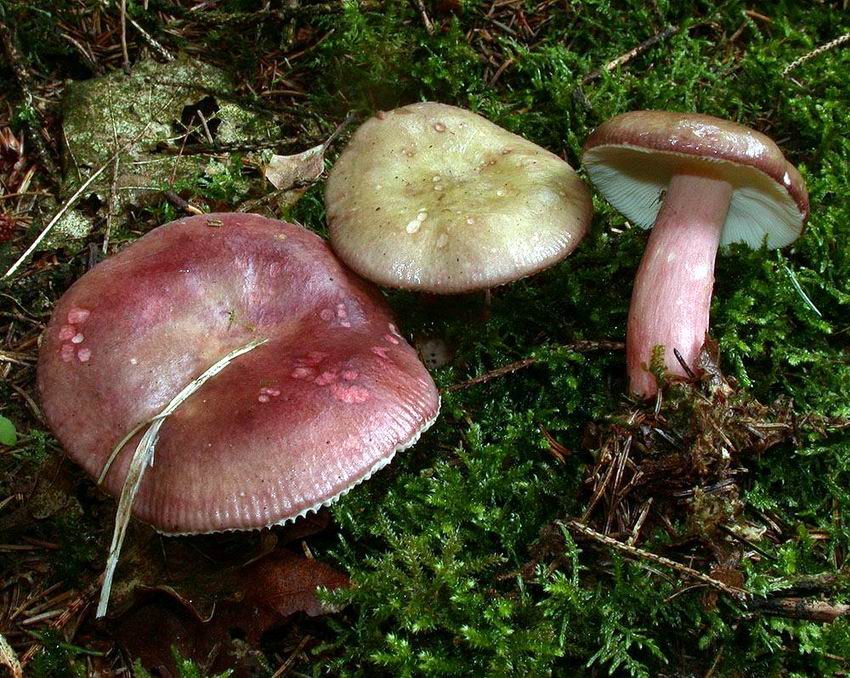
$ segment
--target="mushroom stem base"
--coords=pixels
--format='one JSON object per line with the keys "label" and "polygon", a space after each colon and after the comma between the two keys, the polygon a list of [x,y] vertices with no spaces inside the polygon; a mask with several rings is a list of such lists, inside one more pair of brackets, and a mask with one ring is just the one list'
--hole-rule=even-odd
{"label": "mushroom stem base", "polygon": [[685,376],[686,372],[675,355],[674,348],[690,368],[694,369],[709,326],[709,316],[714,277],[714,262],[732,194],[732,185],[725,181],[703,176],[682,174],[672,177],[635,280],[628,321],[627,338],[627,361],[631,392],[645,398],[655,395],[657,388],[654,376],[648,371],[654,348],[659,345],[664,347],[664,364],[667,371],[675,375]]}

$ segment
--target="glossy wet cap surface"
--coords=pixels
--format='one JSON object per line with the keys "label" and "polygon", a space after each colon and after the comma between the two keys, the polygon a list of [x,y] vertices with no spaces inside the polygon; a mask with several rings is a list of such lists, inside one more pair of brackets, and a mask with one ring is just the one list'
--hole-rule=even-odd
{"label": "glossy wet cap surface", "polygon": [[592,181],[608,201],[632,222],[647,229],[653,225],[671,177],[677,173],[697,173],[725,180],[733,185],[733,193],[721,244],[743,242],[753,247],[760,247],[765,240],[769,247],[781,247],[797,239],[808,216],[809,204],[805,183],[796,168],[786,160],[780,148],[768,136],[737,123],[702,114],[661,111],[633,111],[616,116],[596,129],[585,144],[582,161]]}
{"label": "glossy wet cap surface", "polygon": [[341,258],[361,275],[384,286],[447,294],[476,291],[510,282],[547,268],[570,254],[585,234],[591,215],[590,192],[568,164],[555,155],[469,111],[427,101],[380,113],[361,125],[331,171],[327,184],[326,203],[332,245]]}
{"label": "glossy wet cap surface", "polygon": [[[440,400],[430,375],[401,335],[379,293],[344,267],[319,237],[301,227],[248,214],[211,214],[176,221],[158,228],[85,274],[60,299],[43,337],[38,368],[38,383],[47,420],[70,457],[96,478],[114,446],[138,424],[157,414],[181,389],[231,350],[263,337],[269,342],[239,357],[187,399],[163,425],[153,465],[145,474],[133,514],[166,533],[196,533],[262,527],[286,521],[333,500],[389,462],[396,451],[412,444],[436,417]],[[138,436],[122,449],[103,485],[111,495],[119,495]]]}

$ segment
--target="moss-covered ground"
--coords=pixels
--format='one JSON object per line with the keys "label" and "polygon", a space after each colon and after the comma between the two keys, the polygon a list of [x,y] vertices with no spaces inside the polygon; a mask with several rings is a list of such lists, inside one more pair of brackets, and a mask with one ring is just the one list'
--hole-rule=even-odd
{"label": "moss-covered ground", "polygon": [[[850,15],[842,2],[641,1],[451,0],[376,3],[128,0],[127,13],[164,50],[223,66],[240,84],[241,103],[275,114],[284,135],[303,151],[352,113],[359,117],[421,99],[465,106],[579,165],[580,147],[593,128],[618,112],[649,108],[703,112],[739,121],[775,138],[808,183],[812,214],[804,237],[782,252],[733,247],[719,256],[711,321],[722,371],[735,383],[729,412],[706,415],[694,389],[671,388],[659,413],[625,399],[624,354],[615,344],[588,348],[579,342],[623,341],[632,280],[648,236],[631,227],[596,194],[592,230],[572,256],[541,275],[494,291],[488,313],[476,297],[434,302],[404,293],[388,294],[408,338],[442,338],[452,351],[449,363],[433,371],[444,392],[442,416],[418,444],[333,507],[334,527],[308,539],[313,555],[350,573],[354,587],[331,596],[342,610],[290,632],[288,671],[319,675],[844,675],[850,668],[848,557],[850,545],[850,286],[850,48],[838,45],[786,70],[798,58],[850,31]],[[48,622],[15,627],[24,569],[60,590],[84,590],[102,569],[113,504],[99,498],[79,472],[55,462],[60,449],[37,417],[34,389],[35,340],[58,296],[80,275],[103,240],[106,219],[90,206],[94,227],[87,240],[38,254],[1,287],[0,413],[16,424],[18,443],[0,448],[0,542],[36,550],[0,549],[0,619],[15,648],[34,647],[33,675],[65,675],[92,665],[92,652],[114,652],[107,629],[83,626],[80,637],[45,630]],[[44,125],[48,154],[61,148],[60,99],[65,79],[85,79],[122,66],[119,3],[4,0],[0,19],[11,28],[32,81],[39,118],[8,65],[0,73],[9,113],[0,114],[15,132]],[[613,449],[635,439],[634,465],[655,463],[672,449],[712,457],[680,496],[665,494],[663,479],[642,493],[585,514]],[[231,207],[265,189],[250,160],[239,153],[217,154],[226,172],[177,186],[181,199],[209,208]],[[44,222],[35,198],[0,202],[19,229],[0,248],[3,271],[17,258]],[[48,473],[76,508],[44,513],[46,520],[25,519],[30,481]],[[139,208],[111,240],[114,249],[180,211],[161,196]],[[667,557],[750,592],[740,600],[643,556],[642,550]],[[284,216],[325,234],[321,181]],[[708,422],[721,421],[732,431],[746,425],[756,431],[720,469],[711,454],[724,444]],[[569,528],[574,519],[643,549],[632,556]],[[450,390],[454,384],[528,357],[534,362],[513,373]],[[162,56],[130,26],[128,60]],[[34,191],[53,191],[47,170],[32,156]],[[786,432],[760,446],[758,439],[780,430]],[[645,523],[633,529],[648,499]],[[655,35],[656,43],[628,55]]]}

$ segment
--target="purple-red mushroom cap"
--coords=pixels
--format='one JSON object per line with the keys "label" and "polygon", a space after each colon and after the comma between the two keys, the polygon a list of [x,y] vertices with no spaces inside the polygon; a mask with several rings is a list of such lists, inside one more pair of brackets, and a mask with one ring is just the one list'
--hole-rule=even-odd
{"label": "purple-red mushroom cap", "polygon": [[[146,472],[132,509],[135,516],[165,533],[197,533],[260,528],[288,521],[328,504],[390,462],[395,453],[413,444],[438,416],[439,396],[430,375],[402,336],[378,291],[343,266],[319,237],[301,227],[248,214],[213,214],[184,219],[161,226],[82,276],[59,301],[43,338],[38,367],[38,383],[47,421],[70,457],[97,478],[116,444],[135,427],[155,416],[186,386],[231,351],[259,338],[268,342],[238,357],[180,405],[162,426],[153,464]],[[124,447],[104,479],[103,488],[116,497],[121,491],[140,432]]]}
{"label": "purple-red mushroom cap", "polygon": [[619,115],[600,126],[586,141],[582,161],[591,179],[606,199],[635,225],[653,229],[635,281],[629,315],[626,345],[631,392],[646,398],[656,393],[655,377],[648,370],[656,346],[664,347],[664,366],[671,374],[684,376],[694,371],[708,329],[715,258],[719,245],[741,242],[753,247],[782,247],[799,238],[810,209],[804,180],[773,141],[755,130],[707,115],[658,111],[637,111]]}
{"label": "purple-red mushroom cap", "polygon": [[671,178],[679,173],[694,173],[722,179],[732,185],[733,190],[719,245],[741,242],[758,249],[765,242],[771,249],[785,246],[799,238],[809,212],[809,201],[805,183],[796,168],[787,161],[778,145],[764,134],[734,122],[702,114],[661,111],[634,111],[619,115],[604,123],[593,132],[584,145],[582,163],[595,186],[610,203],[632,223],[643,228],[652,228]]}
{"label": "purple-red mushroom cap", "polygon": [[586,233],[592,210],[589,190],[565,160],[469,111],[440,103],[423,102],[376,114],[358,129],[328,175],[326,202],[331,243],[338,255],[357,272],[380,285],[438,294],[456,294],[483,290],[529,276],[557,263],[571,253]]}

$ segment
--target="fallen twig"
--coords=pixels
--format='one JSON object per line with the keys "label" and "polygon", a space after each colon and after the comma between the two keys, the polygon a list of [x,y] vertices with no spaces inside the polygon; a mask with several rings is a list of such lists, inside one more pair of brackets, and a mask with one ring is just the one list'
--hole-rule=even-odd
{"label": "fallen twig", "polygon": [[749,595],[747,591],[724,583],[712,577],[692,568],[667,558],[625,543],[601,533],[578,521],[572,520],[565,523],[557,522],[563,527],[574,531],[620,552],[631,558],[650,562],[670,568],[682,575],[699,581],[736,599],[743,599]]}
{"label": "fallen twig", "polygon": [[[473,378],[443,388],[441,392],[451,392],[468,388],[514,372],[535,364],[540,360],[536,357],[530,357],[516,361],[495,369]],[[602,340],[600,341],[578,341],[563,347],[578,352],[588,352],[600,350],[605,351],[615,351],[624,350],[624,342]]]}
{"label": "fallen twig", "polygon": [[850,616],[850,604],[837,603],[821,600],[816,600],[794,597],[754,600],[749,603],[750,609],[765,615],[805,620],[822,623],[831,623],[842,617]]}
{"label": "fallen twig", "polygon": [[610,61],[601,67],[593,70],[582,79],[582,84],[588,84],[596,80],[601,77],[603,73],[612,71],[620,66],[624,65],[636,57],[642,55],[654,46],[679,32],[680,27],[673,25],[668,27],[644,41],[630,50]]}
{"label": "fallen twig", "polygon": [[123,66],[125,73],[130,73],[130,62],[127,41],[126,22],[127,24],[126,4],[126,0],[120,0],[119,6],[120,16],[120,28],[121,26],[120,37],[123,60]]}
{"label": "fallen twig", "polygon": [[793,61],[784,68],[782,72],[783,77],[787,76],[791,71],[810,60],[826,52],[844,44],[850,41],[850,33],[847,33],[829,42],[822,45]]}
{"label": "fallen twig", "polygon": [[154,38],[137,22],[132,17],[128,17],[128,20],[133,27],[138,31],[144,40],[164,61],[169,62],[174,60],[174,56]]}
{"label": "fallen twig", "polygon": [[[117,160],[120,155],[129,149],[146,134],[152,123],[148,122],[140,132],[120,148],[87,179],[70,198],[66,200],[54,216],[42,230],[33,242],[6,272],[3,276],[4,279],[10,277],[26,260],[34,251],[64,215],[76,202],[94,181],[109,167]],[[162,111],[171,104],[171,99],[163,107]],[[157,119],[153,115],[152,120]]]}
{"label": "fallen twig", "polygon": [[30,75],[18,50],[15,39],[10,29],[4,22],[0,21],[0,39],[2,43],[4,56],[12,71],[19,87],[25,103],[34,111],[39,123],[38,128],[30,124],[26,127],[31,144],[35,151],[39,162],[48,173],[49,181],[56,187],[59,183],[59,175],[56,163],[45,142],[40,132],[45,126],[41,113],[34,104]]}
{"label": "fallen twig", "polygon": [[418,10],[423,21],[426,30],[429,35],[433,35],[435,30],[434,26],[427,13],[425,5],[423,0],[413,0],[414,4]]}

